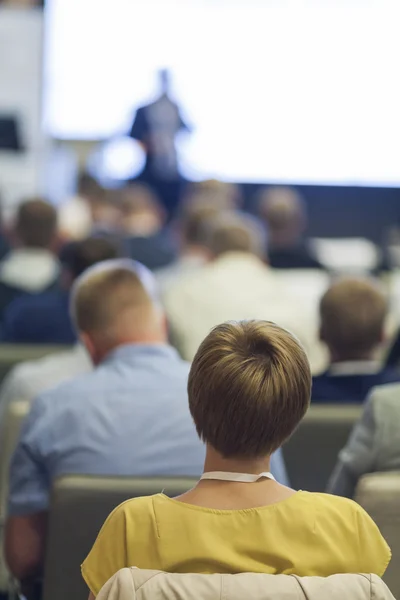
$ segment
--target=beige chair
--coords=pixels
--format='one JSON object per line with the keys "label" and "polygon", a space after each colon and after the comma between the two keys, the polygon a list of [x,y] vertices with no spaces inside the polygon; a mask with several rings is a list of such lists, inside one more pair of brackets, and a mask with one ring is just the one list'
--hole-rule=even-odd
{"label": "beige chair", "polygon": [[294,575],[277,575],[253,573],[227,574],[180,574],[132,568],[124,568],[117,572],[103,587],[98,595],[97,600],[253,600],[394,600],[392,593],[377,575],[356,574],[340,574],[327,577],[298,577]]}
{"label": "beige chair", "polygon": [[195,485],[196,480],[185,478],[128,478],[77,476],[67,476],[57,480],[53,488],[51,503],[45,565],[43,600],[87,600],[88,591],[80,572],[80,566],[90,550],[104,521],[113,509],[124,501],[130,498],[154,494],[162,491],[171,497],[180,495]]}
{"label": "beige chair", "polygon": [[0,383],[1,383],[10,370],[18,363],[30,360],[35,360],[56,352],[65,351],[70,346],[38,345],[0,344]]}
{"label": "beige chair", "polygon": [[400,572],[399,568],[400,554],[400,472],[389,472],[385,473],[375,473],[364,476],[360,480],[356,492],[355,499],[369,514],[377,524],[392,550],[392,560],[384,576],[384,580],[390,587],[393,593],[396,597],[400,598]]}
{"label": "beige chair", "polygon": [[345,445],[355,423],[361,415],[362,407],[357,405],[313,405],[293,435],[283,448],[283,453],[290,482],[293,488],[316,492],[325,492],[328,481],[336,463],[338,454]]}
{"label": "beige chair", "polygon": [[11,458],[17,443],[22,423],[26,417],[30,409],[30,403],[26,401],[16,401],[9,404],[4,415],[4,419],[1,426],[0,435],[0,592],[11,591],[13,587],[10,574],[5,563],[3,548],[4,526],[6,517],[9,482],[9,466]]}

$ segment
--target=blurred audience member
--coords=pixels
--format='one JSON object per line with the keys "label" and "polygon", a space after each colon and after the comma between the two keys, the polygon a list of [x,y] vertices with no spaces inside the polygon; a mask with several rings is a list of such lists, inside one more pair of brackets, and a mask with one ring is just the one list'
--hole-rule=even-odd
{"label": "blurred audience member", "polygon": [[210,179],[200,182],[192,183],[186,190],[181,202],[183,209],[195,209],[209,203],[220,210],[237,210],[241,208],[243,200],[241,191],[238,185],[217,180]]}
{"label": "blurred audience member", "polygon": [[60,272],[60,264],[53,251],[57,232],[57,214],[55,208],[41,199],[37,198],[22,203],[18,209],[14,226],[14,235],[16,246],[5,258],[0,264],[0,318],[2,318],[5,308],[18,296],[26,294],[35,294],[58,287],[58,283]]}
{"label": "blurred audience member", "polygon": [[364,406],[362,417],[356,425],[344,449],[340,452],[337,464],[329,484],[329,489],[332,494],[353,498],[359,480],[362,476],[372,472],[400,471],[400,437],[399,433],[400,411],[400,384],[395,383],[374,388]]}
{"label": "blurred audience member", "polygon": [[119,209],[112,196],[107,190],[100,185],[96,179],[84,171],[78,176],[77,191],[77,195],[65,202],[59,209],[59,225],[61,234],[68,240],[81,240],[93,234],[115,234],[120,216]]}
{"label": "blurred audience member", "polygon": [[79,175],[77,185],[77,194],[59,207],[59,223],[60,233],[68,239],[77,240],[83,239],[90,235],[93,224],[93,217],[91,207],[92,203],[96,203],[96,198],[104,192],[99,183],[93,177],[83,171]]}
{"label": "blurred audience member", "polygon": [[186,360],[192,359],[201,341],[213,326],[225,320],[237,320],[253,318],[263,318],[275,321],[296,333],[306,346],[310,347],[311,341],[316,339],[316,323],[311,324],[301,301],[294,302],[282,279],[263,262],[265,243],[265,237],[263,229],[256,219],[239,213],[222,213],[214,221],[209,234],[208,245],[211,261],[200,270],[169,290],[164,297],[173,341]]}
{"label": "blurred audience member", "polygon": [[322,265],[313,255],[303,237],[307,222],[306,210],[303,201],[296,191],[290,188],[280,187],[274,187],[263,190],[260,194],[258,208],[260,217],[266,225],[268,232],[268,259],[271,266],[278,269],[321,269]]}
{"label": "blurred audience member", "polygon": [[87,269],[97,263],[118,257],[117,247],[111,242],[100,237],[72,243],[64,250],[63,263],[63,275],[60,289],[55,290],[32,296],[25,296],[14,300],[4,312],[2,340],[9,343],[46,344],[72,344],[76,342],[76,332],[72,323],[69,309],[70,291],[74,281]]}
{"label": "blurred audience member", "polygon": [[79,335],[96,367],[93,371],[41,395],[35,400],[22,432],[10,469],[9,517],[6,528],[6,549],[7,561],[12,572],[19,580],[26,581],[40,573],[46,536],[46,520],[52,483],[57,476],[73,473],[122,476],[195,476],[202,472],[204,449],[197,437],[187,404],[187,380],[189,367],[168,344],[165,318],[154,298],[154,279],[143,266],[128,260],[116,260],[93,267],[76,282],[72,299],[72,310]]}
{"label": "blurred audience member", "polygon": [[379,347],[384,340],[384,328],[388,310],[387,300],[377,283],[372,280],[357,278],[346,278],[338,281],[331,286],[321,299],[320,308],[320,338],[327,345],[330,355],[330,366],[324,374],[314,377],[312,396],[313,402],[326,402],[359,403],[364,401],[371,387],[400,380],[400,373],[392,368],[383,368],[374,358]]}
{"label": "blurred audience member", "polygon": [[170,265],[156,272],[157,281],[163,294],[174,285],[187,276],[192,274],[206,263],[210,257],[208,246],[208,241],[210,228],[213,221],[221,212],[215,205],[204,203],[197,206],[192,206],[184,207],[178,223],[179,249],[179,257]]}
{"label": "blurred audience member", "polygon": [[[161,494],[128,500],[115,509],[106,521],[89,555],[82,565],[82,573],[94,598],[108,579],[121,568],[133,565],[141,568],[184,573],[266,573],[324,577],[337,573],[371,572],[383,576],[391,557],[390,550],[377,526],[362,508],[349,500],[318,493],[298,492],[275,482],[270,472],[270,456],[294,431],[308,409],[310,399],[311,373],[305,352],[296,339],[273,323],[262,321],[227,322],[214,328],[201,345],[192,364],[188,385],[189,406],[199,437],[207,444],[204,474],[194,488],[173,500]],[[242,598],[290,598],[292,594],[272,595],[260,589],[260,594],[237,594]],[[205,598],[208,594],[198,592],[194,597]],[[228,593],[222,596],[231,599],[235,595]],[[167,593],[163,597],[178,597]]]}
{"label": "blurred audience member", "polygon": [[122,229],[126,239],[126,251],[131,258],[140,262],[152,270],[164,267],[174,261],[176,253],[171,241],[163,230],[165,223],[165,212],[156,195],[149,187],[143,184],[132,184],[122,191]]}

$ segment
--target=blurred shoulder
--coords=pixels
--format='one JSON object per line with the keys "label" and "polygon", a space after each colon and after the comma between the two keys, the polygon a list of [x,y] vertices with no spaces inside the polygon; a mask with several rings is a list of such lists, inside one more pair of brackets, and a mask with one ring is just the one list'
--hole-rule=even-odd
{"label": "blurred shoulder", "polygon": [[[82,397],[87,398],[87,394],[98,389],[97,375],[95,370],[77,376],[70,380],[60,383],[54,387],[41,393],[35,400],[35,404],[39,404],[43,407],[50,406],[56,407],[67,406],[71,407],[75,403],[82,404]],[[68,400],[68,404],[64,403]]]}
{"label": "blurred shoulder", "polygon": [[[375,402],[390,402],[394,401],[398,402],[400,395],[400,382],[397,381],[378,386],[372,389],[369,397],[370,401]],[[400,402],[399,404],[399,412],[400,410]]]}

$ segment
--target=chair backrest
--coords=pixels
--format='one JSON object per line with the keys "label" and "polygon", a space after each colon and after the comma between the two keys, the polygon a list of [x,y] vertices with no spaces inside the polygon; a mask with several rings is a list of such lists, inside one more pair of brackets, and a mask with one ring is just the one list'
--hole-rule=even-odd
{"label": "chair backrest", "polygon": [[293,435],[283,447],[283,453],[290,482],[293,488],[316,492],[324,492],[337,460],[338,454],[345,445],[354,425],[361,415],[362,407],[357,405],[312,405],[306,415]]}
{"label": "chair backrest", "polygon": [[361,478],[358,484],[356,491],[355,499],[368,513],[376,523],[392,550],[392,559],[384,576],[384,581],[390,586],[395,597],[400,597],[400,572],[399,568],[400,554],[400,472],[389,472],[385,473],[375,473],[367,475]]}
{"label": "chair backrest", "polygon": [[3,542],[4,526],[7,508],[7,501],[9,485],[9,466],[11,458],[17,443],[22,423],[28,414],[31,404],[27,401],[16,401],[10,403],[6,409],[0,431],[0,591],[8,590],[10,580],[10,576],[5,561],[3,551]]}
{"label": "chair backrest", "polygon": [[382,580],[377,575],[355,574],[339,574],[326,577],[299,577],[294,575],[249,573],[229,574],[193,574],[171,573],[133,568],[123,568],[114,575],[103,587],[97,597],[98,600],[217,600],[241,600],[245,598],[251,600],[275,600],[279,598],[290,600],[394,600],[392,594]]}
{"label": "chair backrest", "polygon": [[104,521],[113,509],[121,503],[130,498],[155,494],[162,491],[171,497],[180,495],[195,485],[196,480],[185,478],[146,478],[75,476],[67,476],[59,479],[54,484],[51,502],[46,554],[43,600],[87,600],[88,590],[81,576],[80,566],[90,550]]}
{"label": "chair backrest", "polygon": [[22,424],[29,412],[31,406],[30,401],[12,401],[7,407],[4,415],[4,419],[0,429],[0,518],[4,517],[6,511],[5,508],[8,494],[9,474],[9,467],[10,461],[18,440]]}
{"label": "chair backrest", "polygon": [[36,345],[0,344],[0,384],[8,373],[16,364],[30,360],[36,360],[53,353],[63,351],[69,348],[69,346],[59,345]]}

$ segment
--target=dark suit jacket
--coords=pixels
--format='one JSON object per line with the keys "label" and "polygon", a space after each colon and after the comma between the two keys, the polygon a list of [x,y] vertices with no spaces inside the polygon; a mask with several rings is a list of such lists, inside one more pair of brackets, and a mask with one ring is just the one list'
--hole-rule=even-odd
{"label": "dark suit jacket", "polygon": [[400,382],[400,372],[392,368],[385,368],[378,373],[366,374],[332,375],[327,371],[321,375],[313,377],[312,400],[312,404],[321,403],[363,403],[372,388],[381,385],[389,383]]}
{"label": "dark suit jacket", "polygon": [[2,341],[9,343],[44,344],[72,344],[76,342],[77,336],[71,321],[69,309],[69,293],[61,290],[54,290],[32,295],[25,295],[14,300],[6,310],[4,314],[2,333]]}
{"label": "dark suit jacket", "polygon": [[288,248],[278,248],[280,249],[269,248],[268,253],[268,262],[272,268],[281,269],[324,269],[323,265],[315,258],[305,243]]}

